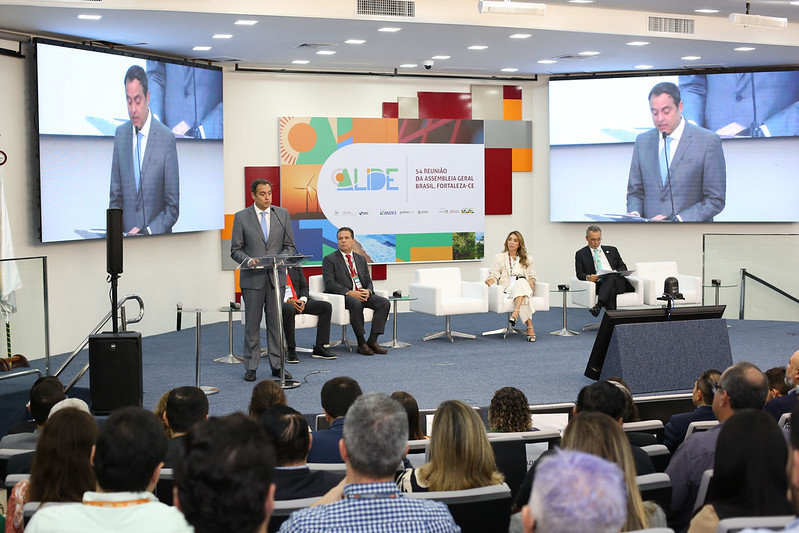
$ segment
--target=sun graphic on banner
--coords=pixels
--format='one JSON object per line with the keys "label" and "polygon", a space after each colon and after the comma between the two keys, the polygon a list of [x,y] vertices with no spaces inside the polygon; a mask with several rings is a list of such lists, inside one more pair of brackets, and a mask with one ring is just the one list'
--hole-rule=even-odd
{"label": "sun graphic on banner", "polygon": [[317,138],[316,132],[310,124],[310,118],[290,117],[282,117],[279,119],[280,141],[280,152],[281,164],[295,164],[300,154],[305,153],[313,149],[316,144]]}

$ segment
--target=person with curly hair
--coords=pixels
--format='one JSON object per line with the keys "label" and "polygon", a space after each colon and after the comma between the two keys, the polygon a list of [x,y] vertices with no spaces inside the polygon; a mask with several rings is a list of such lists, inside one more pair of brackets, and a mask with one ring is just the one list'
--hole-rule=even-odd
{"label": "person with curly hair", "polygon": [[513,387],[503,387],[495,392],[490,404],[488,412],[489,431],[496,432],[515,432],[528,431],[532,429],[531,416],[530,416],[528,400],[523,392],[517,388]]}

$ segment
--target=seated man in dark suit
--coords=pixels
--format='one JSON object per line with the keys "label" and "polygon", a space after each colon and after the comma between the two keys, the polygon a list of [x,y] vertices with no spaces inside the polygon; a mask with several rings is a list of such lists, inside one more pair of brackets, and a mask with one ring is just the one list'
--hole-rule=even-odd
{"label": "seated man in dark suit", "polygon": [[[350,312],[350,321],[357,339],[359,353],[363,355],[384,354],[388,352],[377,343],[377,337],[383,333],[390,307],[389,300],[375,294],[366,259],[361,255],[353,251],[355,242],[353,229],[343,226],[337,232],[338,251],[328,254],[323,260],[323,277],[325,285],[325,292],[345,295],[345,308]],[[374,312],[369,339],[365,338],[363,307],[371,308]]]}
{"label": "seated man in dark suit", "polygon": [[283,324],[287,347],[286,363],[299,363],[296,351],[295,328],[295,316],[300,314],[318,316],[316,342],[313,348],[312,357],[322,359],[334,359],[338,358],[325,347],[329,342],[332,307],[329,302],[314,299],[309,297],[309,286],[301,267],[292,267],[287,270],[287,278],[286,293],[282,306]]}
{"label": "seated man in dark suit", "polygon": [[276,467],[274,475],[275,488],[275,501],[316,497],[320,497],[335,486],[343,479],[344,475],[325,471],[311,471],[307,465],[308,453],[312,443],[312,438],[307,422],[301,413],[285,405],[275,405],[266,410],[261,416],[259,420],[269,436],[275,449]]}
{"label": "seated man in dark suit", "polygon": [[321,404],[327,421],[330,425],[329,430],[313,431],[313,442],[308,457],[308,462],[315,463],[344,463],[340,454],[338,441],[342,438],[344,422],[347,411],[357,398],[363,394],[358,382],[349,377],[341,376],[327,381],[321,389]]}
{"label": "seated man in dark suit", "polygon": [[183,437],[193,425],[208,418],[209,410],[209,404],[205,392],[200,388],[193,386],[183,386],[174,389],[169,393],[164,414],[164,420],[173,433],[169,443],[167,454],[164,460],[164,468],[174,468],[180,457]]}
{"label": "seated man in dark suit", "polygon": [[797,404],[797,387],[799,387],[799,350],[792,354],[786,367],[785,381],[791,388],[788,394],[773,399],[765,404],[764,410],[770,414],[778,421],[783,414],[791,411]]}
{"label": "seated man in dark suit", "polygon": [[698,421],[708,421],[717,420],[712,408],[715,387],[722,373],[714,368],[704,372],[696,381],[693,390],[692,402],[697,409],[687,413],[681,413],[673,415],[665,426],[663,444],[673,453],[684,440],[690,423]]}
{"label": "seated man in dark suit", "polygon": [[596,283],[597,304],[589,310],[593,316],[598,316],[602,307],[612,310],[616,310],[616,298],[617,294],[634,291],[633,287],[624,277],[617,274],[606,275],[601,277],[596,274],[600,270],[626,271],[627,267],[616,248],[612,246],[600,246],[602,238],[601,230],[597,225],[592,225],[587,228],[585,237],[588,245],[577,251],[575,257],[575,265],[576,275],[578,279]]}

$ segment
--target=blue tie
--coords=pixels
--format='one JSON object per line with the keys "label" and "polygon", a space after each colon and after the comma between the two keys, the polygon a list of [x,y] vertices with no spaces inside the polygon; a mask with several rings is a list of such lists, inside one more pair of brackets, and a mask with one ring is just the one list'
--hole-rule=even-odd
{"label": "blue tie", "polygon": [[260,213],[261,219],[261,226],[265,241],[268,241],[268,229],[266,221],[266,212],[262,212]]}
{"label": "blue tie", "polygon": [[668,179],[668,168],[670,163],[669,159],[670,153],[670,143],[672,138],[668,136],[664,140],[664,148],[660,154],[660,170],[662,186],[666,187],[666,183]]}
{"label": "blue tie", "polygon": [[140,158],[141,150],[141,145],[142,133],[138,132],[136,136],[136,148],[134,158],[134,175],[136,187],[137,192],[140,188],[140,174],[141,156]]}

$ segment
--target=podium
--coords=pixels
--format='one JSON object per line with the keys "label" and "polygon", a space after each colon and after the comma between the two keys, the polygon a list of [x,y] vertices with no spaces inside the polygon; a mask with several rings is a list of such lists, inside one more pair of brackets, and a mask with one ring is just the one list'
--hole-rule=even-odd
{"label": "podium", "polygon": [[287,380],[285,373],[286,346],[282,315],[282,308],[283,294],[280,293],[279,272],[281,269],[285,270],[291,267],[300,266],[312,257],[301,254],[292,255],[282,254],[277,254],[255,258],[255,264],[246,266],[241,265],[239,270],[255,270],[262,269],[269,270],[272,277],[273,285],[276,289],[277,296],[275,301],[279,332],[280,374],[280,378],[275,380],[279,384],[282,389],[292,389],[300,386],[300,382],[293,380]]}

